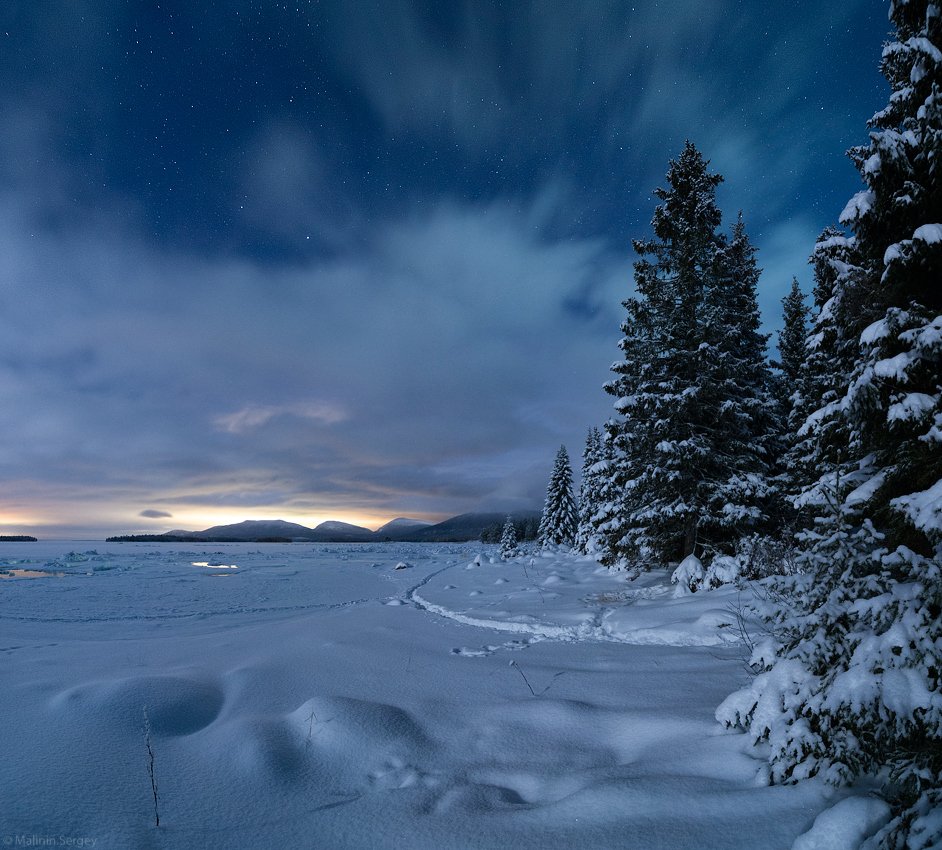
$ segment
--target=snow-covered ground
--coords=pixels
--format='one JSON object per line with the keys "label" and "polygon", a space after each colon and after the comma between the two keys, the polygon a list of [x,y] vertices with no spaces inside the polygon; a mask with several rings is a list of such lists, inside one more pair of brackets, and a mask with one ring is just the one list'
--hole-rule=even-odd
{"label": "snow-covered ground", "polygon": [[[0,842],[14,846],[94,846],[98,848],[287,847],[348,848],[508,848],[789,848],[823,811],[840,804],[820,825],[821,841],[803,839],[803,847],[852,847],[839,819],[841,797],[814,780],[796,787],[767,787],[763,765],[741,735],[722,730],[713,717],[716,704],[747,679],[733,615],[735,589],[677,597],[663,572],[633,582],[573,555],[527,556],[501,563],[493,546],[432,544],[324,545],[39,543],[1,545],[0,569],[29,571],[0,581]],[[160,826],[156,828],[147,743],[153,752]]]}

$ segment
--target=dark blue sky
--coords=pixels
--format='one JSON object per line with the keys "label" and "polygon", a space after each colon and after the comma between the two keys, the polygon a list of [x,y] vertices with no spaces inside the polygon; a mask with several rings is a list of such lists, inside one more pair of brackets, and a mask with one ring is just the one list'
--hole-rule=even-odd
{"label": "dark blue sky", "polygon": [[0,289],[3,329],[0,339],[0,528],[57,533],[153,530],[275,515],[311,524],[330,517],[375,524],[396,515],[441,516],[472,509],[538,506],[559,443],[578,460],[586,428],[607,418],[611,401],[600,389],[616,356],[622,299],[631,293],[631,239],[647,235],[657,185],[688,137],[726,178],[718,197],[729,221],[742,208],[762,265],[761,304],[768,331],[779,327],[779,302],[793,275],[808,283],[806,260],[819,229],[835,220],[860,183],[843,151],[866,140],[866,119],[884,104],[888,90],[876,67],[889,24],[883,2],[761,4],[728,0],[659,2],[437,2],[430,0],[193,3],[74,0],[0,5]]}

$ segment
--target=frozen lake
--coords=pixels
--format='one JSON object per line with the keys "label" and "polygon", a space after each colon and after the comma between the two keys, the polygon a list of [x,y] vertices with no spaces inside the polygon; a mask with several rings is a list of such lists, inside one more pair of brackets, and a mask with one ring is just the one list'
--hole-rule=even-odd
{"label": "frozen lake", "polygon": [[[786,788],[764,785],[764,766],[743,736],[724,731],[712,717],[717,704],[747,679],[730,616],[735,589],[675,598],[664,572],[633,582],[573,555],[526,556],[504,563],[482,544],[117,544],[74,542],[2,543],[0,594],[0,839],[53,838],[100,848],[195,847],[441,848],[464,847],[788,848],[836,798],[817,782]],[[157,828],[146,744],[150,743],[158,792]]]}

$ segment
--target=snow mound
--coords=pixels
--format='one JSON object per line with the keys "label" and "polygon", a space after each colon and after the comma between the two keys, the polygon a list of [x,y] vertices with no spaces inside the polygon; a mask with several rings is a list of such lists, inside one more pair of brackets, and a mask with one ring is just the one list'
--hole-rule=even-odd
{"label": "snow mound", "polygon": [[218,685],[207,679],[162,675],[134,677],[94,682],[70,688],[54,696],[50,703],[51,710],[64,722],[117,725],[129,730],[142,730],[145,710],[154,735],[175,736],[189,735],[211,724],[218,716],[224,702],[224,693]]}
{"label": "snow mound", "polygon": [[913,240],[921,240],[928,243],[933,244],[942,242],[942,224],[933,223],[920,226],[913,232]]}
{"label": "snow mound", "polygon": [[890,807],[886,802],[874,797],[850,797],[819,814],[810,830],[797,838],[791,850],[856,850],[864,840],[889,821]]}

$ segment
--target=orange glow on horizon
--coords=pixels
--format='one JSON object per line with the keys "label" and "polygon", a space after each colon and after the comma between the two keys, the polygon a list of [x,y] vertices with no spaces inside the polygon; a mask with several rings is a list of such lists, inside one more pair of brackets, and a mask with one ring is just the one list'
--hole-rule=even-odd
{"label": "orange glow on horizon", "polygon": [[5,509],[0,512],[0,530],[4,533],[19,533],[17,529],[40,526],[46,523],[47,519],[34,512],[27,512],[14,509]]}
{"label": "orange glow on horizon", "polygon": [[[211,527],[237,524],[246,521],[268,521],[281,520],[313,528],[326,521],[335,521],[366,528],[374,531],[402,514],[344,511],[325,513],[299,513],[274,507],[270,509],[238,509],[170,508],[167,512],[173,515],[168,518],[145,518],[137,515],[130,519],[122,518],[121,522],[133,527],[138,534],[141,529],[151,528],[156,533],[174,529],[193,531],[201,531]],[[437,518],[426,519],[425,514],[411,514],[412,518],[435,522]]]}
{"label": "orange glow on horizon", "polygon": [[71,489],[48,493],[36,492],[34,487],[21,487],[16,497],[0,507],[0,535],[29,534],[42,538],[81,539],[97,539],[109,536],[131,534],[161,534],[172,530],[201,531],[212,527],[237,524],[247,520],[292,522],[312,529],[326,521],[342,522],[374,531],[401,515],[432,523],[443,520],[446,515],[407,510],[394,513],[388,510],[363,508],[343,509],[299,504],[237,507],[168,502],[168,494],[124,492],[96,495]]}

